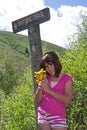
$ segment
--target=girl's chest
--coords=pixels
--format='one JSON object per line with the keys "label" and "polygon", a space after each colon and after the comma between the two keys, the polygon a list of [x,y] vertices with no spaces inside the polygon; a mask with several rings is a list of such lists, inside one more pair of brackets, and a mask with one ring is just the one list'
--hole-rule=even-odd
{"label": "girl's chest", "polygon": [[52,87],[51,85],[51,89],[55,91],[55,92],[62,93],[63,94],[65,90],[65,84],[62,80],[59,82],[54,86]]}

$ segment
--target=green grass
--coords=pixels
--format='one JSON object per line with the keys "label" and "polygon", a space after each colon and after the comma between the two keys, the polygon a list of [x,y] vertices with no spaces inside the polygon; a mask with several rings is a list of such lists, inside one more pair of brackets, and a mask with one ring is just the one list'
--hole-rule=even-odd
{"label": "green grass", "polygon": [[[0,31],[0,48],[7,46],[10,46],[13,50],[18,52],[22,55],[23,53],[25,56],[25,51],[27,47],[29,50],[29,43],[28,36],[26,36],[19,34],[15,34],[11,32],[8,32]],[[60,54],[61,55],[65,54],[65,50],[67,49],[64,48],[53,44],[45,41],[42,41],[42,47],[43,53],[49,51],[54,51]],[[30,51],[29,52],[30,54]]]}

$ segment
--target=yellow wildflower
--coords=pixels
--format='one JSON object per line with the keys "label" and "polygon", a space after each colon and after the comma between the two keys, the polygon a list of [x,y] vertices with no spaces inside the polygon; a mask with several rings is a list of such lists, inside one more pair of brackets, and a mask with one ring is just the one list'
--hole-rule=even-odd
{"label": "yellow wildflower", "polygon": [[47,76],[46,71],[46,69],[45,71],[42,67],[38,72],[34,72],[35,74],[35,76],[34,76],[36,79],[37,84],[39,84],[41,80]]}

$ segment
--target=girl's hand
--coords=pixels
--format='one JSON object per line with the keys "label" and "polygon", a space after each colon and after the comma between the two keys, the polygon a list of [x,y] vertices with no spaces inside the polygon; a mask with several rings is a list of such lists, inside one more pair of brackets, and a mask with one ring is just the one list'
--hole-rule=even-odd
{"label": "girl's hand", "polygon": [[50,84],[47,78],[45,78],[40,82],[39,87],[41,87],[41,89],[47,92],[49,92],[50,88]]}

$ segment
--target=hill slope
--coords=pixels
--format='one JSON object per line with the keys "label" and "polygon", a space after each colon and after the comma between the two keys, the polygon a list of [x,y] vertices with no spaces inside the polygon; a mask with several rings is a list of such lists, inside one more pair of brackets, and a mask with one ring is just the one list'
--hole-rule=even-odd
{"label": "hill slope", "polygon": [[[19,34],[13,34],[12,32],[8,32],[0,31],[0,54],[2,51],[2,56],[5,51],[5,48],[10,48],[16,57],[18,64],[19,64],[23,67],[26,68],[24,67],[30,64],[30,58],[29,43],[28,36],[26,36]],[[42,49],[43,53],[44,53],[48,51],[54,51],[58,54],[62,56],[63,56],[66,50],[67,49],[58,46],[51,43],[45,42],[47,41],[42,41]]]}
{"label": "hill slope", "polygon": [[[20,34],[13,34],[12,32],[8,32],[0,31],[0,50],[2,47],[9,46],[14,50],[22,54],[25,54],[26,52],[26,48],[30,49],[29,48],[29,42],[28,37]],[[55,51],[59,53],[61,55],[63,55],[64,54],[66,49],[64,48],[53,44],[45,41],[42,41],[42,48],[43,52],[50,51]]]}

